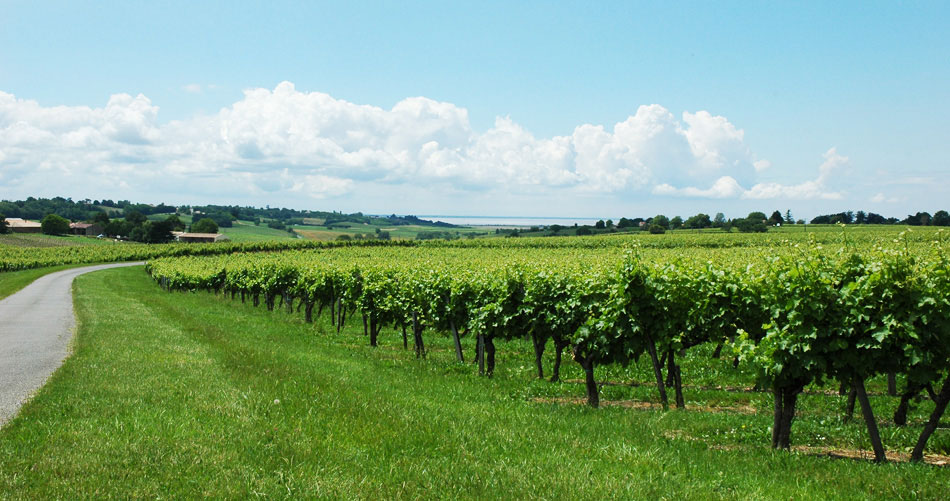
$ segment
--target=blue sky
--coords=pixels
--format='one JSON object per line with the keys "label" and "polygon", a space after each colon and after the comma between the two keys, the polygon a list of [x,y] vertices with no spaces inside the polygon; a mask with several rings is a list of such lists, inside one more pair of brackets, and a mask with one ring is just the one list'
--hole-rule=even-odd
{"label": "blue sky", "polygon": [[950,136],[950,8],[947,3],[613,2],[458,2],[0,2],[0,199],[54,195],[190,203],[212,202],[388,213],[619,217],[625,215],[716,213],[738,216],[753,210],[789,209],[803,217],[831,211],[864,209],[895,216],[948,208]]}

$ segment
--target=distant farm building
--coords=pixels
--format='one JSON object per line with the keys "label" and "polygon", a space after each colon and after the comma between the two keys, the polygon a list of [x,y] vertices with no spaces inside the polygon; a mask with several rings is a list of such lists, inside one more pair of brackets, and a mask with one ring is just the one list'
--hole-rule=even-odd
{"label": "distant farm building", "polygon": [[19,218],[7,218],[6,221],[11,232],[16,233],[42,233],[42,228],[39,222],[30,221]]}
{"label": "distant farm building", "polygon": [[228,241],[228,237],[219,233],[195,233],[173,232],[177,241],[187,243],[210,243]]}
{"label": "distant farm building", "polygon": [[97,236],[103,233],[104,229],[101,225],[93,223],[70,223],[70,233],[76,235]]}

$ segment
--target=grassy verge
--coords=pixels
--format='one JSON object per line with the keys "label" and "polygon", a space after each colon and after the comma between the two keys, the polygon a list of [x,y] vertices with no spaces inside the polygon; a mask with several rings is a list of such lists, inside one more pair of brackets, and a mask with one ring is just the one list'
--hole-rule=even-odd
{"label": "grassy verge", "polygon": [[0,299],[5,298],[20,290],[28,285],[38,278],[47,274],[62,270],[84,266],[90,266],[87,264],[75,264],[73,265],[66,265],[9,272],[4,272],[0,273]]}
{"label": "grassy verge", "polygon": [[[212,295],[162,292],[136,267],[83,275],[75,283],[75,300],[80,322],[74,354],[28,406],[0,432],[0,498],[184,497],[485,498],[784,498],[942,498],[950,488],[950,469],[921,465],[871,463],[768,450],[768,412],[663,412],[612,406],[593,411],[581,405],[551,403],[557,398],[582,395],[582,386],[572,383],[552,384],[532,379],[530,345],[512,342],[499,346],[499,372],[491,379],[474,376],[471,365],[457,365],[445,340],[429,334],[430,359],[418,362],[388,328],[378,349],[369,348],[356,321],[340,336],[321,320],[314,325],[303,324],[298,315],[268,312]],[[696,391],[686,395],[691,404],[715,397],[730,405],[745,398],[757,410],[759,394]],[[606,399],[631,399],[650,388],[618,385],[605,388]],[[804,406],[802,423],[831,418],[817,404]],[[597,376],[613,380],[632,374],[613,369]],[[707,377],[696,368],[683,370],[698,382]],[[567,362],[566,380],[578,377],[573,362]],[[804,441],[810,425],[792,439]]]}

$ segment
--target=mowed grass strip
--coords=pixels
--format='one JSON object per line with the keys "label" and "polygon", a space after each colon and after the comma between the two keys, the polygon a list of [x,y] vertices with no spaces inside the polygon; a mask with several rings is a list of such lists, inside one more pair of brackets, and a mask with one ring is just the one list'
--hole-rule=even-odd
{"label": "mowed grass strip", "polygon": [[68,269],[86,266],[90,266],[90,264],[73,264],[53,267],[39,268],[6,272],[0,272],[0,301],[22,289],[37,279],[47,274]]}
{"label": "mowed grass strip", "polygon": [[268,312],[208,294],[164,293],[137,267],[91,273],[75,280],[75,300],[80,322],[73,355],[16,419],[0,430],[0,498],[246,497],[587,499],[622,498],[776,498],[942,498],[950,487],[950,470],[922,465],[883,465],[771,451],[764,445],[736,450],[714,448],[704,441],[676,435],[681,428],[701,428],[705,419],[721,419],[721,414],[661,412],[610,407],[594,410],[578,405],[539,404],[524,398],[525,387],[534,383],[510,369],[490,379],[475,377],[471,366],[454,364],[447,344],[431,334],[426,338],[433,350],[429,360],[417,360],[388,329],[378,350],[368,347],[355,318],[341,336],[322,321],[308,326],[296,315]]}

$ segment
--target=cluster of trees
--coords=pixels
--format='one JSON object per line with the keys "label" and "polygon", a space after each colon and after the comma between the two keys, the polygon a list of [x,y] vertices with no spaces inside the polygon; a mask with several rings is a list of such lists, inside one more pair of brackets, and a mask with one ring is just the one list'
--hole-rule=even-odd
{"label": "cluster of trees", "polygon": [[165,220],[151,221],[143,214],[135,210],[131,210],[126,213],[124,218],[110,219],[105,213],[101,212],[96,216],[93,222],[102,224],[106,235],[112,237],[124,238],[134,241],[146,243],[166,243],[173,240],[172,231],[184,231],[185,225],[176,214],[169,215]]}
{"label": "cluster of trees", "polygon": [[894,217],[885,217],[872,212],[857,211],[857,212],[850,211],[818,216],[811,220],[811,224],[834,224],[838,223],[847,224],[901,224],[913,226],[950,226],[950,214],[945,210],[939,210],[932,215],[927,212],[918,212],[913,215],[909,215],[902,220]]}
{"label": "cluster of trees", "polygon": [[55,214],[63,218],[73,221],[85,221],[92,220],[98,213],[103,212],[112,217],[120,216],[133,210],[146,215],[168,213],[176,213],[176,207],[163,204],[153,205],[133,203],[127,200],[122,200],[117,202],[110,200],[93,200],[87,199],[74,201],[70,198],[57,197],[49,198],[41,198],[29,197],[25,200],[11,201],[0,201],[0,212],[7,217],[34,220],[40,220],[49,214]]}
{"label": "cluster of trees", "polygon": [[383,231],[377,228],[375,234],[363,234],[359,233],[352,235],[346,234],[342,234],[337,237],[337,240],[341,241],[362,240],[382,240],[389,241],[391,238],[388,231]]}
{"label": "cluster of trees", "polygon": [[[675,216],[671,218],[661,214],[647,219],[637,218],[631,219],[621,218],[617,226],[618,229],[631,228],[640,228],[655,234],[661,234],[669,230],[718,228],[728,232],[734,228],[741,232],[766,232],[768,226],[782,225],[787,220],[776,210],[770,218],[761,212],[752,212],[745,218],[739,218],[728,220],[721,212],[712,217],[704,213],[700,213],[689,217],[684,220],[681,216]],[[595,224],[595,228],[612,228],[612,221],[599,221]],[[791,215],[787,213],[789,220]]]}
{"label": "cluster of trees", "polygon": [[[108,236],[146,243],[166,243],[173,240],[172,231],[183,231],[186,227],[177,215],[170,215],[163,220],[151,221],[143,214],[135,210],[131,210],[122,218],[110,219],[105,212],[97,212],[91,222],[99,224],[103,227],[103,233]],[[44,234],[55,235],[64,235],[70,233],[70,221],[56,214],[48,214],[41,220],[41,229]],[[213,220],[205,218],[192,225],[192,231],[199,232],[216,233],[219,229]],[[0,227],[6,229],[5,219]]]}
{"label": "cluster of trees", "polygon": [[40,220],[48,214],[56,214],[61,217],[71,220],[78,221],[91,219],[96,213],[103,211],[91,201],[86,200],[75,202],[67,198],[57,197],[49,199],[29,197],[25,200],[13,201],[0,201],[0,212],[7,217],[34,220]]}
{"label": "cluster of trees", "polygon": [[412,215],[398,216],[393,214],[385,218],[387,220],[387,224],[391,224],[395,226],[402,225],[411,225],[430,226],[446,228],[453,228],[458,226],[453,224],[444,222],[421,219],[416,216]]}
{"label": "cluster of trees", "polygon": [[462,236],[457,232],[445,231],[420,231],[416,236],[416,240],[424,240],[443,239],[448,240],[457,239]]}

